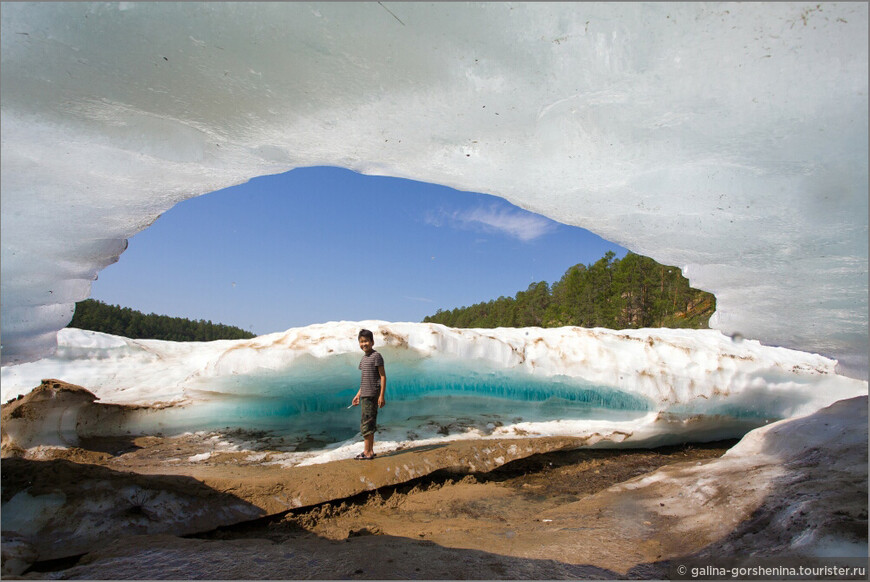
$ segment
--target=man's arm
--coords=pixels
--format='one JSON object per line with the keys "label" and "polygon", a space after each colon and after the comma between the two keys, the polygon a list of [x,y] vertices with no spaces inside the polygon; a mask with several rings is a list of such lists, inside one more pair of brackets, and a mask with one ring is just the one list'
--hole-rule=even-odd
{"label": "man's arm", "polygon": [[385,367],[382,365],[377,367],[380,378],[380,392],[378,402],[378,407],[383,407],[385,404],[386,380]]}

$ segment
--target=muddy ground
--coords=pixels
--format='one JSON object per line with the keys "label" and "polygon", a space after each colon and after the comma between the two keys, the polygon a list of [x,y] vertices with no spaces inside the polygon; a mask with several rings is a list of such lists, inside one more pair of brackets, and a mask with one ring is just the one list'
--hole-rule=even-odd
{"label": "muddy ground", "polygon": [[[242,578],[401,579],[587,578],[660,577],[666,574],[667,563],[654,564],[663,554],[633,547],[637,536],[628,536],[622,546],[610,538],[602,554],[589,547],[585,555],[567,556],[541,543],[541,536],[563,538],[566,547],[596,528],[596,523],[562,523],[558,517],[548,518],[548,513],[666,465],[688,462],[703,463],[722,455],[734,441],[707,444],[644,450],[581,450],[548,452],[517,460],[491,471],[465,474],[442,470],[408,482],[203,533],[180,536],[138,536],[118,540],[89,554],[35,563],[21,578]],[[135,459],[178,444],[151,438],[134,442],[90,441],[92,449],[56,449],[67,470],[75,470],[75,463],[105,463],[123,452],[138,453],[129,459],[135,465]],[[22,475],[12,470],[4,479],[4,498],[26,484],[15,481]],[[637,527],[650,529],[650,537],[667,536],[637,514]],[[368,467],[368,461],[347,462],[351,466]],[[677,539],[665,546],[680,546]],[[142,476],[129,473],[130,480]]]}
{"label": "muddy ground", "polygon": [[362,535],[388,535],[430,540],[442,546],[493,549],[512,537],[511,530],[528,521],[543,521],[537,516],[663,466],[686,461],[700,461],[721,456],[735,441],[718,442],[647,450],[607,450],[561,451],[536,455],[515,461],[489,472],[460,476],[445,470],[403,485],[382,488],[377,491],[228,527],[195,537],[210,539],[266,538],[279,542],[308,532],[334,541]]}

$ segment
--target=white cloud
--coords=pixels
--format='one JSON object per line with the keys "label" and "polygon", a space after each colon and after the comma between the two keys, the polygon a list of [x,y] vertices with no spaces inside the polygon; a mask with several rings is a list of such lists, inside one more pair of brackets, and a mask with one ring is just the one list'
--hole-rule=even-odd
{"label": "white cloud", "polygon": [[434,301],[433,299],[422,297],[404,296],[404,298],[413,301],[418,302],[433,303]]}
{"label": "white cloud", "polygon": [[425,223],[438,227],[447,225],[456,228],[472,229],[487,232],[497,232],[528,242],[553,231],[556,227],[556,223],[544,217],[518,209],[502,208],[493,205],[489,207],[480,207],[468,210],[449,212],[443,210],[439,213],[430,213],[425,218]]}

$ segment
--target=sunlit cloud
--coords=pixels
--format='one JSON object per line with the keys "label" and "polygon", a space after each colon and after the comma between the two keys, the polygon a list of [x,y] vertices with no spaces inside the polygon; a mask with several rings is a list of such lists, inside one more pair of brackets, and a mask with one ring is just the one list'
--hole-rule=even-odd
{"label": "sunlit cloud", "polygon": [[450,212],[443,210],[437,213],[429,213],[425,218],[426,223],[436,227],[447,226],[491,233],[501,233],[518,239],[525,242],[534,240],[556,229],[556,223],[544,217],[518,209],[499,207],[494,205],[489,207],[480,207],[467,210]]}
{"label": "sunlit cloud", "polygon": [[407,299],[411,301],[427,303],[433,303],[434,301],[433,299],[422,297],[404,296],[405,299]]}

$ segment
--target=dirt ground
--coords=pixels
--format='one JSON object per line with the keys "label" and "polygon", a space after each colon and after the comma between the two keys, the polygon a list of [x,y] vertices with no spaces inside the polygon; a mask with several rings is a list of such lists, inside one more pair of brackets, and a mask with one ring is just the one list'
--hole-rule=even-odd
{"label": "dirt ground", "polygon": [[536,455],[515,461],[490,472],[459,476],[443,471],[402,485],[382,488],[377,491],[235,526],[225,527],[197,537],[205,539],[232,539],[255,537],[280,541],[308,532],[333,541],[363,535],[387,535],[429,540],[446,547],[485,549],[494,549],[512,537],[510,531],[529,521],[542,521],[537,516],[663,466],[686,461],[698,461],[720,457],[735,441],[720,442],[645,450],[607,450],[561,451]]}
{"label": "dirt ground", "polygon": [[[547,513],[583,499],[611,486],[674,463],[706,462],[722,455],[733,441],[647,450],[572,450],[538,454],[503,465],[495,470],[462,475],[443,469],[418,479],[341,499],[187,536],[139,536],[118,540],[88,555],[35,563],[22,578],[303,578],[348,579],[585,578],[657,577],[663,575],[664,566],[644,565],[658,558],[646,549],[639,554],[631,550],[629,537],[622,546],[609,543],[609,551],[595,558],[595,550],[583,555],[561,556],[559,549],[540,544],[542,534],[551,541],[561,537],[563,545],[573,545],[584,528],[596,535],[593,524],[560,523],[558,518],[547,519]],[[103,450],[57,450],[68,462],[105,462],[123,446],[144,456],[149,444],[159,449],[176,444],[151,440],[125,444],[107,440],[89,445]],[[25,484],[4,476],[4,498]],[[147,556],[162,556],[158,572]],[[304,559],[286,561],[287,552]],[[259,565],[246,562],[254,556]],[[130,473],[131,480],[143,476]]]}

